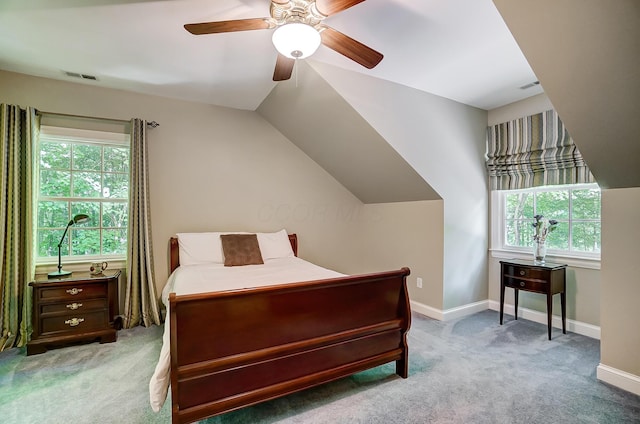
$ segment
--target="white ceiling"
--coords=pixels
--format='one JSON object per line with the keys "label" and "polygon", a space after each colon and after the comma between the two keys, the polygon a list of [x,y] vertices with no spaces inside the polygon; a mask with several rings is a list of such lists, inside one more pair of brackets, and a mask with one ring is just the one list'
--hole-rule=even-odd
{"label": "white ceiling", "polygon": [[[183,24],[269,16],[269,0],[0,0],[0,69],[33,75],[250,110],[255,110],[276,84],[272,80],[276,52],[270,40],[273,29],[195,36],[184,30]],[[488,110],[543,92],[539,85],[525,90],[518,88],[537,79],[491,0],[368,0],[326,19],[324,23],[383,53],[385,58],[375,69],[368,70],[323,46],[309,59],[377,77]],[[66,76],[65,71],[94,75],[99,81],[81,80]]]}

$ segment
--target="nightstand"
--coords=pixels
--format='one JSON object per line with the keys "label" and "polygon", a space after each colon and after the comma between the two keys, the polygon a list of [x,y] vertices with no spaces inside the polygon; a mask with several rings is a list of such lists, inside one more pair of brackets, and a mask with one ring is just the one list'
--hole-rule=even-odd
{"label": "nightstand", "polygon": [[517,321],[518,299],[519,290],[545,294],[547,299],[548,338],[551,339],[552,326],[552,299],[554,294],[561,294],[561,303],[562,325],[563,333],[566,334],[566,264],[560,264],[547,262],[543,264],[536,264],[532,261],[514,260],[500,261],[501,265],[500,319],[501,326],[503,322],[503,315],[505,287],[509,287],[514,289],[515,310],[515,318]]}
{"label": "nightstand", "polygon": [[27,355],[42,353],[48,348],[72,342],[99,339],[100,343],[115,342],[117,337],[117,330],[121,328],[121,320],[119,316],[118,281],[121,270],[105,271],[102,275],[92,276],[87,272],[76,272],[66,277],[55,279],[42,278],[30,283],[33,288],[33,332],[31,340],[27,345]]}

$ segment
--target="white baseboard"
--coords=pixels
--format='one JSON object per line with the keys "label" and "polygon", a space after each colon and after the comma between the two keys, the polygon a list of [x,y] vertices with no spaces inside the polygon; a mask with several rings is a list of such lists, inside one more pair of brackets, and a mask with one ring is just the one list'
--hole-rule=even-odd
{"label": "white baseboard", "polygon": [[[459,318],[488,309],[499,311],[499,302],[491,300],[487,300],[468,304],[446,310],[442,310],[411,300],[410,302],[412,310],[416,312],[431,318],[442,321],[447,321]],[[567,319],[566,324],[567,330],[579,334],[596,339],[600,340],[600,327],[578,321]],[[546,313],[520,307],[518,317],[547,325],[547,317]],[[552,326],[561,329],[562,327],[561,317],[554,315],[552,318]],[[505,303],[504,308],[504,312],[509,315],[514,315],[514,305]]]}
{"label": "white baseboard", "polygon": [[622,389],[640,396],[640,377],[600,363],[597,368],[597,379]]}
{"label": "white baseboard", "polygon": [[478,312],[485,310],[489,308],[489,300],[472,303],[449,309],[443,311],[415,301],[410,301],[411,307],[413,311],[437,320],[443,321],[447,321],[463,317]]}
{"label": "white baseboard", "polygon": [[[566,330],[595,339],[600,339],[600,327],[578,321],[567,319],[566,322]],[[519,306],[518,317],[547,325],[547,316],[546,312],[542,312],[520,307]],[[552,320],[552,327],[562,329],[562,324],[561,317],[553,315]],[[505,303],[504,306],[504,313],[514,316],[514,305]],[[498,301],[489,300],[489,309],[499,311],[500,309],[500,305]]]}
{"label": "white baseboard", "polygon": [[489,309],[489,303],[488,299],[483,301],[468,304],[453,308],[448,309],[443,312],[444,317],[443,321],[447,321],[459,318],[479,312],[485,310]]}
{"label": "white baseboard", "polygon": [[416,312],[420,314],[436,320],[443,321],[443,314],[441,310],[431,307],[422,303],[417,302],[410,299],[410,304],[412,311]]}

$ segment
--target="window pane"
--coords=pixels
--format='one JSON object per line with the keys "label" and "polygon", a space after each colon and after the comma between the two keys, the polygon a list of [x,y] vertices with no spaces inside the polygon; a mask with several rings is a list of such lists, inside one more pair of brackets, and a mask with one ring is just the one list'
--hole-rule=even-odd
{"label": "window pane", "polygon": [[103,191],[103,197],[107,198],[126,199],[128,198],[129,174],[105,174],[104,179],[105,179]]}
{"label": "window pane", "polygon": [[124,203],[119,203],[103,202],[102,227],[110,227],[127,228],[128,216],[128,204]]}
{"label": "window pane", "polygon": [[507,194],[506,199],[506,219],[522,219],[531,217],[534,215],[533,193],[515,193],[513,194]]}
{"label": "window pane", "polygon": [[559,190],[557,191],[550,191],[540,192],[536,194],[536,214],[542,214],[546,219],[565,220],[569,219],[569,190]]}
{"label": "window pane", "polygon": [[54,228],[65,227],[69,221],[69,203],[65,201],[40,201],[38,204],[38,227],[47,227]]}
{"label": "window pane", "polygon": [[85,202],[72,202],[71,209],[73,217],[78,214],[85,214],[89,216],[88,222],[76,224],[75,227],[85,227],[96,228],[100,226],[100,203],[96,201],[92,202],[89,201]]}
{"label": "window pane", "polygon": [[554,230],[549,233],[547,237],[547,248],[552,249],[565,250],[569,250],[569,226],[568,222],[558,222]]}
{"label": "window pane", "polygon": [[97,171],[101,171],[101,155],[102,147],[93,145],[75,145],[73,149],[73,169],[76,170]]}
{"label": "window pane", "polygon": [[[532,237],[534,232],[533,223],[535,214],[543,215],[545,221],[552,220],[558,221],[555,229],[549,233],[546,239],[547,248],[554,254],[569,255],[573,253],[575,257],[595,258],[600,253],[601,243],[601,211],[601,191],[595,184],[583,185],[561,186],[556,187],[550,186],[524,190],[502,191],[491,197],[499,202],[491,205],[501,218],[503,226],[501,230],[504,235],[501,245],[493,247],[509,249],[510,247],[527,248],[533,245]],[[498,224],[496,220],[492,220],[492,225]]]}
{"label": "window pane", "polygon": [[100,254],[100,229],[76,229],[72,227],[71,234],[72,255],[95,255]]}
{"label": "window pane", "polygon": [[127,238],[127,229],[108,229],[103,231],[103,254],[126,254]]}
{"label": "window pane", "polygon": [[600,222],[578,222],[573,224],[572,230],[572,241],[573,249],[577,251],[588,252],[600,252],[601,228]]}
{"label": "window pane", "polygon": [[533,245],[532,239],[533,233],[533,228],[530,222],[523,220],[507,220],[505,230],[506,245],[524,247]]}
{"label": "window pane", "polygon": [[600,209],[601,202],[600,195],[600,191],[595,189],[587,189],[583,190],[572,190],[572,219],[600,219],[601,212]]}
{"label": "window pane", "polygon": [[73,197],[79,197],[96,198],[101,197],[102,188],[101,179],[101,174],[93,172],[77,172],[73,174]]}
{"label": "window pane", "polygon": [[58,170],[62,169],[66,170],[70,169],[70,161],[71,153],[70,144],[66,143],[41,142],[40,161],[40,165],[42,169],[49,169],[53,168]]}
{"label": "window pane", "polygon": [[71,173],[68,171],[61,171],[47,170],[43,169],[40,173],[40,195],[50,197],[66,197],[70,196],[70,189]]}
{"label": "window pane", "polygon": [[128,174],[129,172],[129,148],[104,147],[104,172],[120,172]]}
{"label": "window pane", "polygon": [[57,247],[65,227],[73,216],[84,213],[90,217],[87,222],[71,226],[61,247],[62,255],[73,257],[108,255],[126,256],[128,221],[129,173],[130,147],[123,143],[122,134],[111,134],[79,129],[51,128],[45,126],[41,128],[39,159],[40,164],[37,221],[38,258],[57,258]]}
{"label": "window pane", "polygon": [[[57,246],[65,230],[56,229],[58,230],[38,230],[38,256],[43,257],[57,257],[58,251]],[[62,244],[61,249],[61,255],[64,256],[68,255],[68,241],[65,236],[65,243]]]}

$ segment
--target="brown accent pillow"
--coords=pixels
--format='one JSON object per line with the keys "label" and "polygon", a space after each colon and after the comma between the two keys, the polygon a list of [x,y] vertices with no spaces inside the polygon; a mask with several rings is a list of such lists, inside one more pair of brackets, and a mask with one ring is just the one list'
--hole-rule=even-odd
{"label": "brown accent pillow", "polygon": [[238,266],[254,264],[263,264],[263,261],[256,234],[226,234],[220,235],[224,257],[224,266]]}

